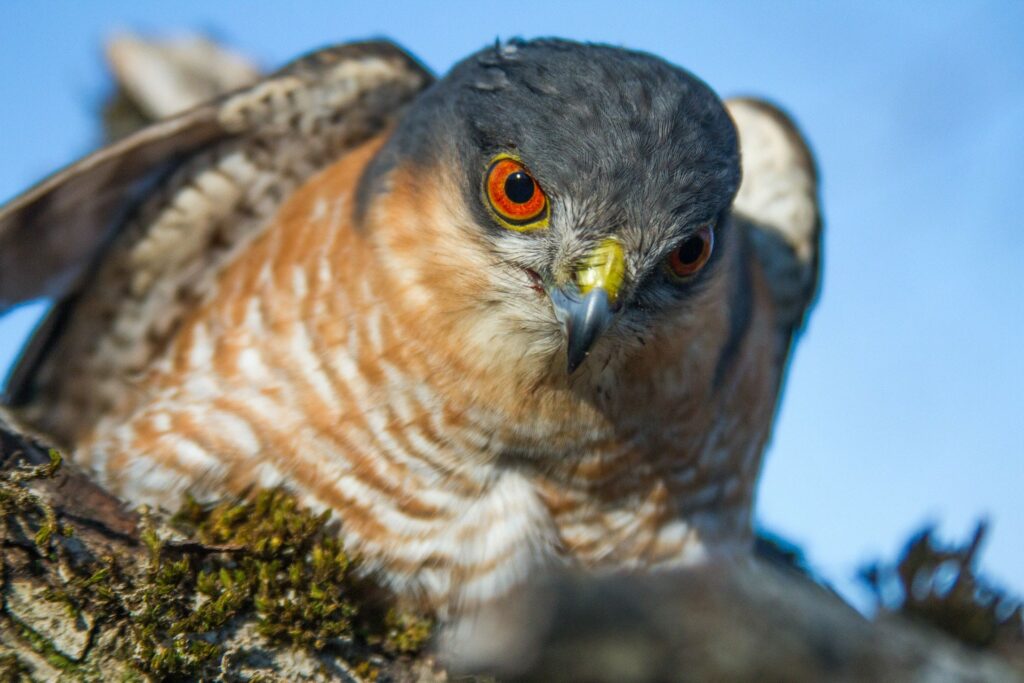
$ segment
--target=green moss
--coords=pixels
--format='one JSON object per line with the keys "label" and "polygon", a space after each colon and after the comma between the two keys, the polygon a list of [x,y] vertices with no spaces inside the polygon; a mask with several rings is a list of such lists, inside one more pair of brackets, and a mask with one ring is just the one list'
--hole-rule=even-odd
{"label": "green moss", "polygon": [[50,449],[48,453],[49,462],[40,465],[32,466],[22,463],[6,468],[0,468],[0,526],[5,538],[11,521],[17,520],[25,531],[31,537],[40,553],[52,559],[52,554],[56,549],[51,542],[57,537],[70,538],[75,534],[71,525],[59,521],[53,507],[28,487],[29,483],[36,480],[53,478],[59,470],[63,461],[62,455],[56,450]]}
{"label": "green moss", "polygon": [[421,651],[426,645],[433,633],[433,621],[420,615],[393,609],[389,609],[385,617],[386,634],[384,645],[386,651],[402,654],[413,654]]}
{"label": "green moss", "polygon": [[[119,629],[118,652],[144,674],[163,680],[216,677],[225,651],[219,640],[244,621],[255,620],[257,632],[273,643],[318,650],[347,644],[346,653],[362,652],[364,660],[350,662],[363,678],[377,678],[376,657],[404,657],[421,651],[431,635],[432,623],[427,618],[400,611],[380,599],[381,592],[353,574],[353,559],[346,553],[335,528],[328,526],[329,513],[317,514],[298,505],[294,497],[281,490],[262,491],[246,502],[204,506],[188,498],[169,524],[189,540],[172,542],[163,537],[144,511],[140,537],[144,547],[143,561],[128,557],[101,557],[69,568],[61,558],[60,540],[72,534],[47,503],[23,485],[29,480],[53,476],[60,465],[60,455],[51,451],[51,462],[37,467],[21,467],[0,474],[0,514],[29,521],[21,526],[33,537],[41,562],[61,562],[61,585],[48,591],[47,598],[65,605],[71,616],[87,610],[99,625]],[[62,669],[71,666],[40,637],[25,628],[30,645]]]}
{"label": "green moss", "polygon": [[67,527],[58,524],[54,509],[25,486],[28,481],[52,478],[61,466],[62,456],[58,451],[51,449],[49,453],[50,462],[36,466],[21,464],[9,470],[0,471],[0,514],[5,520],[10,516],[39,520],[33,525],[38,527],[33,539],[38,548],[45,552],[53,535],[59,532],[68,534]]}
{"label": "green moss", "polygon": [[139,608],[133,610],[134,660],[147,672],[158,675],[210,675],[224,653],[213,637],[241,616],[254,615],[258,632],[272,642],[320,650],[339,642],[359,642],[380,653],[411,655],[423,649],[432,628],[429,619],[383,607],[366,584],[352,575],[352,564],[334,529],[327,529],[329,513],[317,514],[300,507],[292,496],[278,489],[259,492],[251,501],[207,507],[188,499],[171,522],[173,527],[201,545],[187,549],[162,542],[153,532],[143,533],[151,558],[147,582],[138,592]]}
{"label": "green moss", "polygon": [[240,610],[252,607],[258,618],[258,632],[277,642],[310,643],[316,648],[323,648],[332,638],[353,637],[352,620],[358,611],[352,599],[357,589],[349,576],[349,560],[335,534],[323,532],[329,515],[316,515],[298,507],[294,499],[278,489],[259,493],[252,502],[204,509],[190,500],[172,522],[203,544],[230,547],[233,551],[223,556],[227,561],[209,562],[196,573],[196,591],[207,598],[181,628],[188,630],[209,630],[221,627]]}
{"label": "green moss", "polygon": [[53,645],[45,638],[27,626],[12,618],[23,641],[34,651],[43,658],[54,668],[76,676],[80,679],[87,679],[90,672],[88,668],[80,665],[70,659],[55,649]]}

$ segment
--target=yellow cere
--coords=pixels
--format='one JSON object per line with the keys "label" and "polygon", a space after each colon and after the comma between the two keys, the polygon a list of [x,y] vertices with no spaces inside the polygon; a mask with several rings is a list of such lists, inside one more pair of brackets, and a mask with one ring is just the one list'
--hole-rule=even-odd
{"label": "yellow cere", "polygon": [[614,302],[617,297],[625,276],[625,259],[623,247],[615,238],[609,237],[602,241],[595,250],[582,260],[576,271],[576,282],[581,293],[585,295],[596,288],[602,288],[607,292],[609,301]]}

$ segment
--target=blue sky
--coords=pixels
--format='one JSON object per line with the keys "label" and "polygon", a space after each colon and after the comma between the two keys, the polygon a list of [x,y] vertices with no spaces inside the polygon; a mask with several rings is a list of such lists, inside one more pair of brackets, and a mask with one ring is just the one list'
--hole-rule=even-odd
{"label": "blue sky", "polygon": [[[160,33],[204,29],[272,67],[317,46],[363,37],[388,36],[402,43],[437,72],[497,37],[552,35],[613,43],[654,52],[697,73],[721,94],[763,94],[786,106],[797,117],[819,157],[826,222],[825,275],[819,303],[792,365],[757,504],[760,522],[804,545],[813,564],[851,597],[859,594],[852,578],[858,565],[876,556],[892,557],[910,532],[935,521],[946,536],[962,538],[979,515],[994,521],[982,565],[998,581],[1024,594],[1024,306],[1021,296],[1024,255],[1020,195],[1024,185],[1024,50],[1020,45],[1024,2],[741,3],[622,2],[618,0],[418,3],[364,2],[83,2],[0,3],[0,151],[0,201],[11,197],[45,174],[89,150],[96,142],[95,112],[106,85],[99,49],[103,38],[120,27]],[[40,307],[29,306],[0,319],[0,369],[6,368]]]}

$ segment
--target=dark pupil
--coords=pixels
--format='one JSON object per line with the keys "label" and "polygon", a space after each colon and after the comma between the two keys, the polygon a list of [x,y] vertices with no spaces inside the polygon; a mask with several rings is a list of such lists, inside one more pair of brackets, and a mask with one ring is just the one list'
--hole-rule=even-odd
{"label": "dark pupil", "polygon": [[678,249],[678,255],[679,261],[685,264],[691,264],[697,262],[700,258],[704,249],[704,242],[703,238],[695,236],[688,239],[682,243]]}
{"label": "dark pupil", "polygon": [[508,176],[505,182],[504,189],[507,196],[512,202],[521,204],[529,201],[533,196],[535,189],[535,184],[531,177],[522,171],[518,171]]}

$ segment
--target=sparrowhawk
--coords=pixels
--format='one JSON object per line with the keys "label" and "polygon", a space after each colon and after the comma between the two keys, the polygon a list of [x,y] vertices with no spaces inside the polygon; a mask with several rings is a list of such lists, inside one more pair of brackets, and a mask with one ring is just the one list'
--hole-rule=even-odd
{"label": "sparrowhawk", "polygon": [[0,309],[43,295],[59,302],[26,348],[8,386],[8,400],[28,424],[52,435],[109,488],[130,501],[175,507],[186,490],[201,498],[243,494],[257,487],[285,486],[310,505],[336,512],[345,542],[396,592],[448,613],[500,596],[539,569],[562,564],[594,569],[669,568],[750,547],[754,490],[787,358],[817,284],[819,225],[815,164],[798,131],[783,113],[758,99],[722,101],[697,77],[652,55],[606,46],[549,39],[500,43],[479,51],[437,80],[401,49],[384,42],[350,44],[313,53],[257,83],[150,126],[71,165],[0,210]]}

